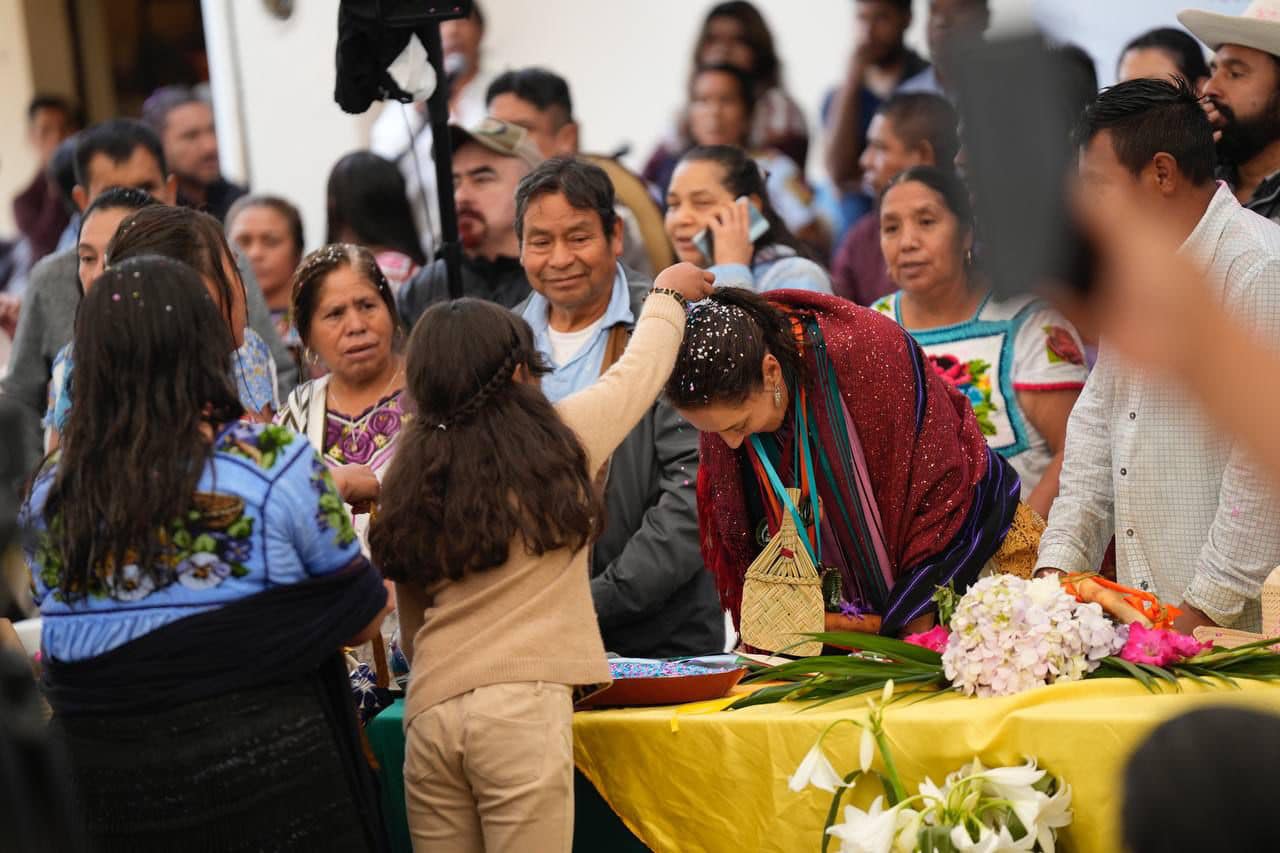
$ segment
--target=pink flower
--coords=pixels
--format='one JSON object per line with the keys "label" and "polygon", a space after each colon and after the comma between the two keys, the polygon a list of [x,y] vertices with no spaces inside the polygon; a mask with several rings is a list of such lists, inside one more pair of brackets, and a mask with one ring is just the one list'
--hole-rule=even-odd
{"label": "pink flower", "polygon": [[1162,666],[1188,659],[1208,648],[1211,644],[1201,643],[1190,636],[1169,630],[1148,629],[1136,623],[1129,625],[1129,637],[1119,656],[1129,662],[1150,664]]}
{"label": "pink flower", "polygon": [[939,625],[926,632],[909,635],[904,638],[905,642],[935,651],[940,654],[946,649],[950,635],[948,630],[945,626]]}
{"label": "pink flower", "polygon": [[928,356],[928,357],[936,373],[949,384],[959,389],[974,383],[970,373],[968,363],[959,361],[956,357],[948,355]]}
{"label": "pink flower", "polygon": [[1149,629],[1136,622],[1130,625],[1128,639],[1120,654],[1121,658],[1132,663],[1139,663],[1162,666],[1177,659],[1176,653],[1171,650],[1163,636],[1165,632],[1157,629]]}
{"label": "pink flower", "polygon": [[1212,643],[1201,643],[1192,636],[1178,633],[1173,631],[1165,631],[1165,640],[1169,649],[1178,655],[1180,659],[1188,659],[1211,647]]}

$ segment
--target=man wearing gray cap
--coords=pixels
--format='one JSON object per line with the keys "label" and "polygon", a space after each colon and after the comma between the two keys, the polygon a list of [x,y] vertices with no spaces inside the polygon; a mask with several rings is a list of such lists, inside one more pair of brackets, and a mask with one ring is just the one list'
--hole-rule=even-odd
{"label": "man wearing gray cap", "polygon": [[[492,301],[511,308],[523,301],[531,291],[519,258],[519,247],[515,232],[515,192],[519,181],[544,159],[523,128],[489,117],[470,130],[452,124],[449,128],[449,139],[453,153],[452,171],[459,232],[463,250],[461,274],[463,295]],[[431,304],[449,299],[445,261],[439,257],[420,271],[397,295],[399,313],[409,328]]]}
{"label": "man wearing gray cap", "polygon": [[1220,168],[1218,177],[1228,182],[1243,206],[1280,223],[1280,0],[1255,0],[1239,16],[1189,9],[1178,14],[1179,21],[1214,52],[1211,77],[1201,92],[1204,107],[1214,127]]}

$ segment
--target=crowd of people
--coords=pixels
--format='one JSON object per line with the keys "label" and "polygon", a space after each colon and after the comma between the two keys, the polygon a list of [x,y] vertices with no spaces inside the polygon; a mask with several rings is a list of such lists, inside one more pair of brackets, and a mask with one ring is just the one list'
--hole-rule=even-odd
{"label": "crowd of people", "polygon": [[[1023,296],[994,293],[982,260],[992,243],[965,177],[955,62],[989,27],[987,0],[931,0],[927,60],[905,45],[909,0],[852,0],[856,42],[812,140],[765,19],[749,1],[712,6],[694,45],[684,106],[638,174],[610,156],[584,153],[569,82],[543,66],[494,72],[482,64],[483,12],[442,24],[451,118],[447,139],[434,139],[421,105],[387,104],[373,126],[370,148],[343,156],[328,173],[325,245],[309,254],[301,214],[288,199],[242,188],[221,176],[212,109],[199,91],[167,86],[147,100],[140,118],[113,118],[85,128],[65,99],[35,98],[26,118],[41,170],[13,204],[21,236],[0,260],[0,332],[12,337],[0,405],[23,415],[23,541],[42,627],[43,689],[64,740],[87,834],[99,850],[175,850],[198,834],[214,849],[384,849],[383,826],[359,727],[380,711],[394,679],[406,686],[406,805],[415,850],[569,850],[573,828],[572,706],[611,679],[607,656],[670,658],[718,653],[737,646],[746,576],[781,528],[792,524],[821,580],[826,626],[899,635],[933,625],[935,590],[993,570],[1040,576],[1100,571],[1182,609],[1175,627],[1261,628],[1261,583],[1280,562],[1280,447],[1248,418],[1249,391],[1216,375],[1231,368],[1210,327],[1248,357],[1271,363],[1280,320],[1280,27],[1261,1],[1240,18],[1188,10],[1184,26],[1136,35],[1119,57],[1116,85],[1102,90],[1083,50],[1055,46],[1079,88],[1077,196],[1084,229],[1097,241],[1106,345],[1073,305],[1053,303],[1030,281]],[[450,299],[431,157],[451,152],[463,299]],[[1135,811],[1131,842],[1151,837]]]}

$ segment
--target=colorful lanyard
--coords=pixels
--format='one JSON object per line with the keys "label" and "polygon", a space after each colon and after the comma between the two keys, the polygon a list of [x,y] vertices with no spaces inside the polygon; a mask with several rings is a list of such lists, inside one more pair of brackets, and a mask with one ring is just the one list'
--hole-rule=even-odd
{"label": "colorful lanyard", "polygon": [[817,494],[809,435],[809,418],[806,393],[803,388],[797,385],[795,408],[795,427],[794,431],[795,451],[793,470],[798,470],[802,495],[807,499],[812,513],[812,525],[806,523],[782,482],[758,435],[750,436],[757,476],[762,470],[772,487],[776,500],[773,507],[775,516],[780,522],[781,512],[780,504],[791,514],[802,541],[815,567],[821,566],[820,503]]}

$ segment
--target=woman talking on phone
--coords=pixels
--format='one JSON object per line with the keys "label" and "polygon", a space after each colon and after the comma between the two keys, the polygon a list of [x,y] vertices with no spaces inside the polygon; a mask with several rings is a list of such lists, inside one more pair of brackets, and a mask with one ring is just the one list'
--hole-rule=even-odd
{"label": "woman talking on phone", "polygon": [[808,258],[806,249],[784,224],[770,202],[765,187],[765,179],[758,165],[742,148],[726,145],[695,146],[681,158],[672,176],[667,195],[665,227],[679,260],[713,270],[718,285],[742,287],[761,293],[779,289],[792,289],[831,294],[830,278],[820,266]]}

